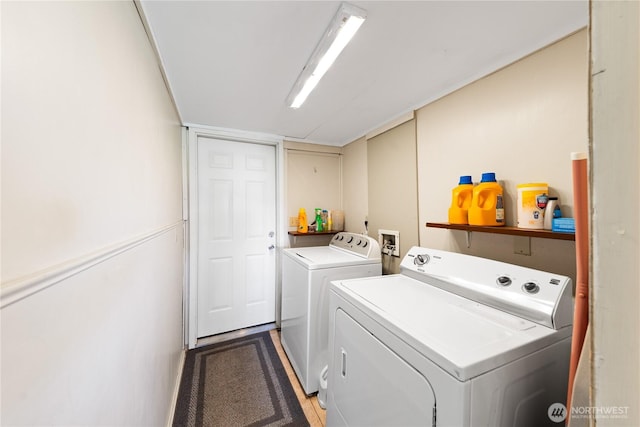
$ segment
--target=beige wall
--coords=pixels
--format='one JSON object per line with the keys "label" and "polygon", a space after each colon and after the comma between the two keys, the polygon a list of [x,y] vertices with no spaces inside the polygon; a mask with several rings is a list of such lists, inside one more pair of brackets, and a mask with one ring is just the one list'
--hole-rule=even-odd
{"label": "beige wall", "polygon": [[[507,225],[516,225],[516,186],[521,183],[545,181],[549,183],[551,195],[559,196],[564,216],[573,216],[572,186],[570,152],[588,152],[588,82],[587,33],[585,29],[418,110],[415,121],[417,146],[417,192],[419,245],[472,254],[568,275],[575,280],[575,242],[472,233],[468,249],[465,232],[425,228],[426,221],[446,222],[448,208],[451,202],[451,189],[456,186],[460,175],[471,174],[477,182],[483,172],[495,172],[505,191]],[[366,167],[368,177],[365,200],[361,195],[364,190],[363,183],[348,185],[351,179],[345,181],[344,200],[350,200],[349,210],[363,217],[354,226],[347,220],[350,230],[361,232],[361,221],[368,216],[371,235],[377,237],[377,228],[391,228],[386,225],[403,221],[401,217],[388,214],[386,198],[391,194],[402,194],[410,179],[397,179],[391,165],[401,164],[403,172],[416,170],[412,167],[415,159],[392,150],[384,153],[376,142],[388,138],[387,148],[398,142],[393,134],[410,125],[404,124],[370,140],[363,138],[344,147],[345,172],[361,178]],[[531,256],[515,253],[523,244],[530,247]],[[406,250],[408,241],[401,236],[401,244]],[[406,212],[406,208],[395,211]]]}
{"label": "beige wall", "polygon": [[[2,281],[11,280],[88,253],[97,248],[124,240],[181,218],[181,205],[174,200],[181,200],[180,141],[180,124],[155,63],[155,58],[133,5],[108,6],[102,2],[81,4],[65,3],[18,5],[9,2],[3,9],[2,71],[3,87],[2,133],[3,223],[12,225],[2,229],[3,248],[12,248],[2,252]],[[115,23],[113,34],[92,28],[94,14],[102,12]],[[134,37],[139,37],[134,47],[122,49]],[[154,72],[153,80],[143,74]],[[131,68],[134,64],[140,68],[134,73]],[[141,68],[146,60],[150,69]],[[143,55],[134,49],[145,49]],[[159,210],[158,205],[169,205]]]}
{"label": "beige wall", "polygon": [[368,181],[367,158],[367,140],[363,137],[343,147],[343,174],[344,180],[343,184],[344,192],[345,230],[360,233],[364,233],[364,222],[368,215]]}
{"label": "beige wall", "polygon": [[640,191],[640,122],[640,2],[592,2],[592,158],[591,162],[592,184],[591,197],[594,214],[591,221],[592,238],[591,293],[591,333],[593,354],[592,405],[598,408],[626,408],[620,418],[599,417],[597,426],[640,426],[640,313],[638,306],[640,299],[640,249],[639,245],[640,233],[639,209]]}
{"label": "beige wall", "polygon": [[479,182],[482,172],[494,172],[504,189],[507,226],[516,224],[516,184],[531,182],[549,182],[551,195],[559,196],[564,216],[572,216],[572,187],[570,153],[588,151],[588,84],[587,31],[583,30],[424,107],[417,112],[417,127],[420,241],[422,246],[468,253],[568,275],[575,279],[575,243],[571,242],[531,238],[531,256],[513,254],[517,237],[472,233],[470,248],[466,247],[465,232],[426,228],[425,222],[446,222],[448,208],[451,202],[451,189],[456,186],[460,175],[472,175],[475,182]]}
{"label": "beige wall", "polygon": [[400,257],[383,256],[383,273],[398,273],[400,262],[410,247],[418,244],[418,215],[416,165],[416,139],[415,120],[411,120],[405,123],[374,137],[367,142],[369,235],[377,239],[379,229],[399,231],[400,241]]}
{"label": "beige wall", "polygon": [[[306,211],[309,225],[314,222],[314,208],[330,210],[343,210],[342,203],[343,180],[342,175],[342,149],[339,147],[284,141],[286,196],[286,214],[288,219],[297,219],[299,208],[304,207]],[[328,244],[331,236],[305,236],[295,239],[291,238],[289,243],[293,246],[312,246]],[[296,226],[291,226],[287,220],[288,230],[296,231]]]}
{"label": "beige wall", "polygon": [[1,390],[0,425],[168,425],[183,349],[182,320],[183,256],[181,129],[178,117],[164,83],[155,56],[133,2],[0,2],[2,21],[2,123],[1,206],[2,252],[1,321]]}

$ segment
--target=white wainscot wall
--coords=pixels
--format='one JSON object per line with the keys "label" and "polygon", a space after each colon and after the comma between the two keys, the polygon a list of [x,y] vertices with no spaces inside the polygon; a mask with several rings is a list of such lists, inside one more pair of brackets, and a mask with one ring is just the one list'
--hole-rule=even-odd
{"label": "white wainscot wall", "polygon": [[62,279],[56,283],[16,301],[3,295],[3,307],[1,313],[1,425],[166,425],[169,419],[183,355],[182,336],[183,226],[181,221],[135,243],[126,245],[124,251],[87,268]]}

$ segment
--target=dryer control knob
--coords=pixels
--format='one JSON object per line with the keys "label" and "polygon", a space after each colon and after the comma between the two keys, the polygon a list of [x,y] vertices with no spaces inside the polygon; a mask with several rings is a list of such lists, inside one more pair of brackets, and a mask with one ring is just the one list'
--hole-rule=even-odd
{"label": "dryer control knob", "polygon": [[532,282],[526,282],[523,286],[524,290],[529,293],[537,293],[539,289],[539,287],[536,283]]}
{"label": "dryer control knob", "polygon": [[423,265],[429,262],[429,255],[425,254],[418,254],[414,259],[414,263],[417,265]]}
{"label": "dryer control knob", "polygon": [[501,276],[496,279],[497,283],[502,286],[507,286],[511,285],[512,282],[510,278],[506,276]]}

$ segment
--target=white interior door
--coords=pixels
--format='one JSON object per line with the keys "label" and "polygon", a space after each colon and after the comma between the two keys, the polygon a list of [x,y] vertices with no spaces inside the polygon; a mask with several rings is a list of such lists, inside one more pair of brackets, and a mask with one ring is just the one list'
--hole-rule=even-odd
{"label": "white interior door", "polygon": [[198,229],[197,296],[197,338],[275,321],[276,229],[276,147],[269,145],[228,141],[199,136],[197,141]]}

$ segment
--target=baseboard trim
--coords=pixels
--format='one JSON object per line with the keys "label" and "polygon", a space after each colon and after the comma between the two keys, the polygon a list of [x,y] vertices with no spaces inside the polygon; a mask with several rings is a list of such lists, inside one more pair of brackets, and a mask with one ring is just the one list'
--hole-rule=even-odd
{"label": "baseboard trim", "polygon": [[37,272],[33,274],[3,283],[0,289],[0,309],[4,308],[52,286],[123,253],[158,237],[166,233],[183,226],[183,220],[177,222],[140,236],[102,249],[87,255]]}
{"label": "baseboard trim", "polygon": [[167,418],[167,427],[172,427],[175,414],[181,381],[185,363],[187,349],[186,348],[181,351],[178,369],[176,381],[175,381],[173,394],[171,404],[169,410],[170,411]]}

